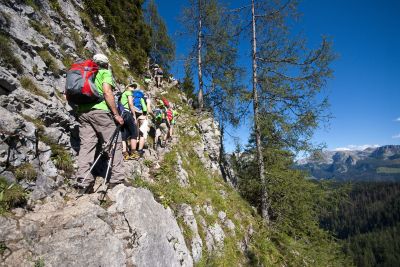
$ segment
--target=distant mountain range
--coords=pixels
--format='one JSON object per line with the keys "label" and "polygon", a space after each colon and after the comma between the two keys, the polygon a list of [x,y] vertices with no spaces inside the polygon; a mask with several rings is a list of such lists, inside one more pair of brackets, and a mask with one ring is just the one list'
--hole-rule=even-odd
{"label": "distant mountain range", "polygon": [[368,148],[364,150],[325,151],[315,153],[310,157],[297,161],[296,168],[308,171],[313,178],[318,179],[334,179],[341,180],[364,181],[400,181],[400,145],[388,145],[375,148]]}

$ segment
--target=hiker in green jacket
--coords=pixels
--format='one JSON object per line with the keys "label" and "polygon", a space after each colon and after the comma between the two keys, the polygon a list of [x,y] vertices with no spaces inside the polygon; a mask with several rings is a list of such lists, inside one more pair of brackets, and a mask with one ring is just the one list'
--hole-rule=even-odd
{"label": "hiker in green jacket", "polygon": [[[136,86],[137,87],[136,83],[130,83],[126,88],[124,92],[121,97],[120,103],[123,105],[124,109],[123,116],[125,124],[121,129],[122,135],[122,143],[123,147],[122,148],[124,160],[134,159],[138,159],[139,155],[136,150],[137,146],[138,130],[136,117],[135,110],[133,103],[133,98],[132,93]],[[127,150],[127,143],[128,137],[130,140],[130,154]]]}
{"label": "hiker in green jacket", "polygon": [[[94,176],[89,172],[90,168],[93,163],[97,147],[110,139],[116,129],[116,125],[123,125],[124,121],[118,112],[115,101],[113,90],[115,86],[111,72],[108,68],[110,63],[106,55],[100,54],[96,54],[93,59],[100,67],[95,79],[95,84],[99,94],[103,96],[104,100],[98,103],[82,104],[78,106],[78,120],[80,124],[79,128],[80,148],[77,160],[78,169],[77,174],[78,187],[83,188],[87,192],[94,183]],[[116,145],[116,153],[113,161],[111,177],[109,181],[111,185],[124,182],[123,161],[121,147],[121,140],[119,139]]]}

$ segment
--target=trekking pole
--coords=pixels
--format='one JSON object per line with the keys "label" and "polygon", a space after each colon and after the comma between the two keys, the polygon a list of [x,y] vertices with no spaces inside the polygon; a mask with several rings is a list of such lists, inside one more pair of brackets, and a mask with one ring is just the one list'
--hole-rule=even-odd
{"label": "trekking pole", "polygon": [[106,174],[104,180],[103,185],[104,187],[107,182],[110,171],[112,169],[112,165],[114,161],[115,154],[118,142],[119,132],[119,130],[116,135],[116,137],[114,143],[112,155],[108,162],[108,164]]}
{"label": "trekking pole", "polygon": [[[84,179],[79,183],[81,184],[85,183],[84,182],[91,173],[94,168],[101,157],[106,151],[107,147],[109,147],[109,145],[111,149],[111,144],[114,142],[115,137],[119,134],[120,126],[117,126],[114,132],[109,140],[103,147],[98,156],[92,165],[88,172],[85,176]],[[109,150],[111,150],[110,148]]]}

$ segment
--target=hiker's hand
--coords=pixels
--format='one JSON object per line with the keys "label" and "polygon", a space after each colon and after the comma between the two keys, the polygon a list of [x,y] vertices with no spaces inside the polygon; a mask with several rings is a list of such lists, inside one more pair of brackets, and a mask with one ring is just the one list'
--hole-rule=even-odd
{"label": "hiker's hand", "polygon": [[121,127],[124,123],[124,122],[123,118],[119,115],[115,115],[114,118],[119,125],[120,123]]}

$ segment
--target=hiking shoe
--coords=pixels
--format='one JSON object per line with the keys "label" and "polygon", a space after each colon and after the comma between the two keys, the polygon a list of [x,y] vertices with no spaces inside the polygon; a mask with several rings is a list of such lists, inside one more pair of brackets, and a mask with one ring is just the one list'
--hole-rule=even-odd
{"label": "hiking shoe", "polygon": [[87,184],[83,184],[78,182],[72,186],[77,190],[78,194],[82,195],[85,194],[89,194],[94,192],[94,182]]}
{"label": "hiking shoe", "polygon": [[142,149],[143,150],[139,150],[138,153],[139,157],[143,157],[145,153],[146,152]]}
{"label": "hiking shoe", "polygon": [[130,156],[129,154],[129,159],[134,160],[136,160],[140,158],[140,156],[138,152],[136,151],[132,151],[134,152],[131,152]]}
{"label": "hiking shoe", "polygon": [[126,161],[130,159],[130,156],[128,152],[123,152],[123,157],[125,161]]}
{"label": "hiking shoe", "polygon": [[127,187],[132,187],[132,184],[125,180],[123,180],[123,181],[115,183],[109,183],[108,185],[108,189],[112,190],[115,187],[120,184],[122,184]]}

